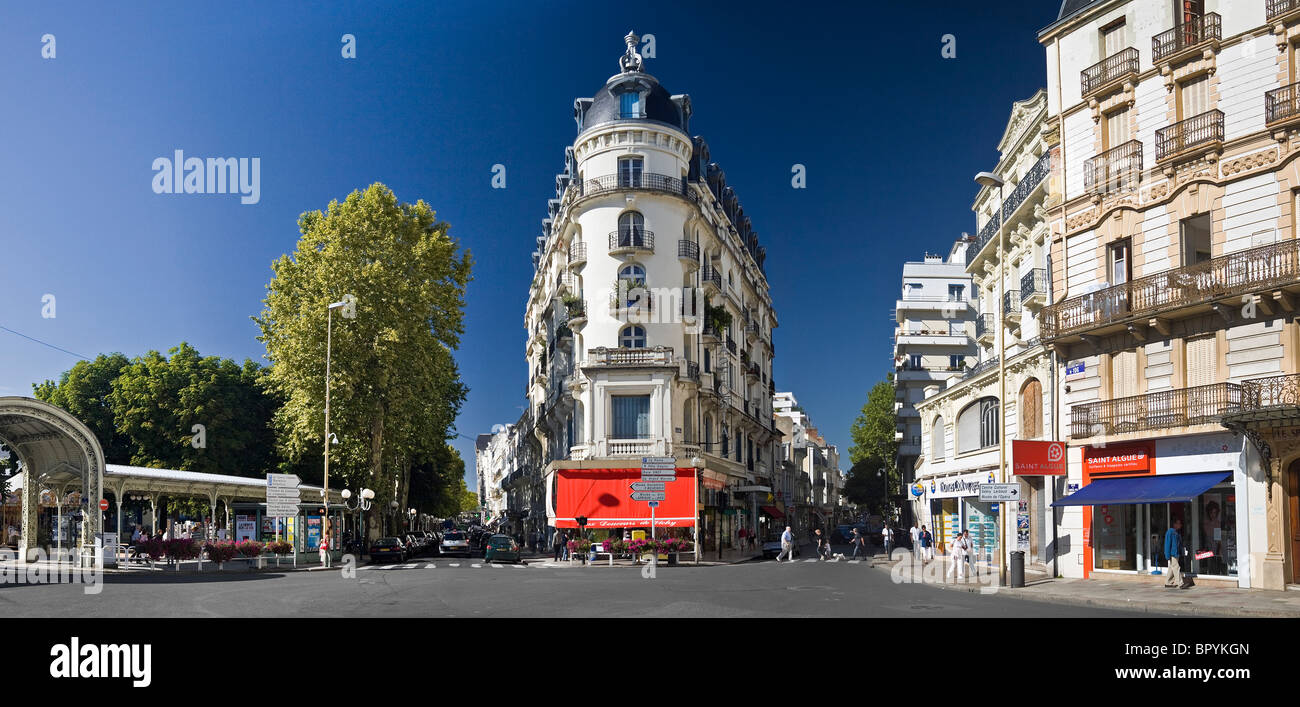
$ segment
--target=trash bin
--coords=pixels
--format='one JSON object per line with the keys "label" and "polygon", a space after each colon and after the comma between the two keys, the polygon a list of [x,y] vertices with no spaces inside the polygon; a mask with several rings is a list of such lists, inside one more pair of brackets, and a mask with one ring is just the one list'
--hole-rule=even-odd
{"label": "trash bin", "polygon": [[1025,580],[1024,563],[1025,553],[1022,551],[1012,551],[1010,554],[1010,565],[1009,563],[1010,575],[1009,581],[1012,588],[1025,587]]}

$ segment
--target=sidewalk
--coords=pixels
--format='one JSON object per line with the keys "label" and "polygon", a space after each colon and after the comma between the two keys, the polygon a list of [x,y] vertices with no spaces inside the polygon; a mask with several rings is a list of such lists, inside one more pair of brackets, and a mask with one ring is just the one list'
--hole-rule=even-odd
{"label": "sidewalk", "polygon": [[[1162,585],[1120,580],[1057,578],[1026,574],[1026,587],[1016,588],[996,586],[996,579],[989,583],[990,575],[995,578],[999,570],[997,566],[980,567],[985,582],[967,574],[967,583],[925,581],[926,585],[953,591],[988,593],[1030,601],[1126,610],[1149,613],[1212,617],[1300,618],[1300,591],[1270,591],[1254,589],[1225,588],[1200,585],[1184,590],[1166,588]],[[891,573],[901,558],[896,550],[893,563],[889,562],[882,552],[874,557],[874,567]],[[946,578],[948,556],[935,556],[938,576]]]}

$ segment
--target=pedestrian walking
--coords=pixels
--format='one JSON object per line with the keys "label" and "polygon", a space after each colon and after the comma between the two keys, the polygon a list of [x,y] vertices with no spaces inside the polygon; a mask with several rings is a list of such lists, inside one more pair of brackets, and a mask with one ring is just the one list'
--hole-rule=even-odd
{"label": "pedestrian walking", "polygon": [[954,537],[950,551],[951,565],[944,576],[954,575],[957,581],[964,581],[965,577],[965,567],[966,555],[968,547],[964,531],[959,533]]}
{"label": "pedestrian walking", "polygon": [[321,565],[324,567],[329,567],[330,565],[329,539],[327,535],[323,535],[320,540],[319,549]]}
{"label": "pedestrian walking", "polygon": [[933,549],[934,539],[927,526],[923,525],[919,537],[919,542],[921,546],[923,564],[929,561],[933,560]]}
{"label": "pedestrian walking", "polygon": [[816,546],[817,555],[819,560],[826,560],[830,558],[830,546],[829,539],[823,535],[822,531],[819,527],[815,532]]}
{"label": "pedestrian walking", "polygon": [[781,536],[781,550],[776,559],[777,562],[781,562],[783,556],[788,558],[790,561],[794,561],[794,536],[791,526],[787,526]]}
{"label": "pedestrian walking", "polygon": [[557,527],[553,533],[551,541],[554,561],[559,561],[561,557],[563,544],[563,533]]}
{"label": "pedestrian walking", "polygon": [[851,540],[852,546],[852,559],[858,559],[859,552],[865,555],[864,539],[858,528],[854,527],[852,530],[852,536]]}
{"label": "pedestrian walking", "polygon": [[1176,517],[1166,533],[1164,543],[1164,552],[1168,560],[1169,576],[1164,586],[1169,588],[1187,589],[1194,585],[1190,579],[1183,576],[1182,567],[1185,551],[1185,547],[1181,533],[1182,519]]}
{"label": "pedestrian walking", "polygon": [[920,534],[920,528],[919,523],[915,522],[909,531],[911,542],[911,547],[915,558],[921,558],[921,552],[919,544]]}
{"label": "pedestrian walking", "polygon": [[887,521],[882,526],[882,542],[887,558],[890,556],[892,547],[893,532]]}

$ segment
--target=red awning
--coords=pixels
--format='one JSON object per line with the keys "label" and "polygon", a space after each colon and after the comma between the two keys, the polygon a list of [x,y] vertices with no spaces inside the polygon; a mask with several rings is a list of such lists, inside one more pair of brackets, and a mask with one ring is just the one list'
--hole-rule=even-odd
{"label": "red awning", "polygon": [[760,507],[763,512],[775,519],[784,518],[785,514],[778,509],[772,506],[763,506]]}

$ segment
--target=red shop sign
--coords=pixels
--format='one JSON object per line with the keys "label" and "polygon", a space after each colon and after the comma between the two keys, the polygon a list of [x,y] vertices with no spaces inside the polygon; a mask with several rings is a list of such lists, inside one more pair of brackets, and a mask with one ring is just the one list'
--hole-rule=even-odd
{"label": "red shop sign", "polygon": [[1085,473],[1091,476],[1118,475],[1146,475],[1155,473],[1154,454],[1154,442],[1142,442],[1101,447],[1083,446],[1083,462]]}
{"label": "red shop sign", "polygon": [[1064,443],[1055,441],[1012,440],[1013,475],[1067,475],[1067,462]]}

